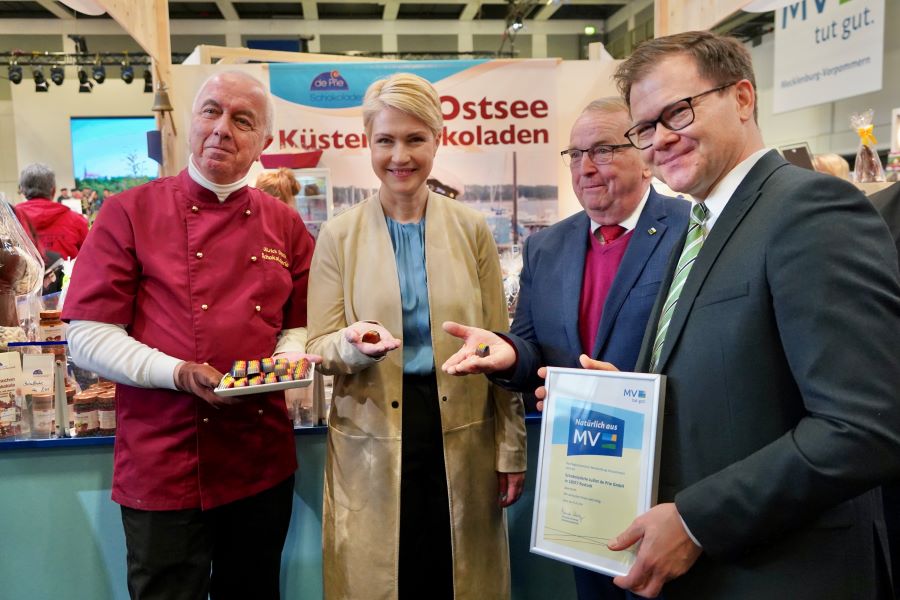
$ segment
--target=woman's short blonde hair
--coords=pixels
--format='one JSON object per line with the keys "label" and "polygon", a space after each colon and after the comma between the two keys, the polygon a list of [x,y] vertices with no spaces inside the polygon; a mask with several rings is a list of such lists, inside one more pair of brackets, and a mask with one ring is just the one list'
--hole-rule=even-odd
{"label": "woman's short blonde hair", "polygon": [[848,161],[839,155],[832,153],[826,154],[818,154],[814,156],[813,161],[815,169],[820,172],[833,175],[846,180],[850,180],[850,171]]}
{"label": "woman's short blonde hair", "polygon": [[290,169],[281,166],[277,171],[265,172],[259,175],[256,181],[255,187],[279,199],[289,205],[293,205],[295,196],[299,193],[300,189],[299,183]]}
{"label": "woman's short blonde hair", "polygon": [[432,131],[436,140],[440,139],[443,127],[443,120],[440,101],[437,91],[428,81],[421,77],[410,73],[396,73],[386,78],[378,80],[369,86],[363,102],[363,117],[366,134],[371,137],[372,123],[376,115],[386,107],[390,107],[408,114],[420,120]]}

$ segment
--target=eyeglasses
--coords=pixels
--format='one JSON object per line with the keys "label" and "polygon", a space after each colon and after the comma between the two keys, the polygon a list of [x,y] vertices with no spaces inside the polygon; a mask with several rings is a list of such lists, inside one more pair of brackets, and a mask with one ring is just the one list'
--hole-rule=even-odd
{"label": "eyeglasses", "polygon": [[616,150],[626,148],[631,148],[633,144],[623,144],[613,145],[597,144],[588,149],[571,148],[560,152],[563,162],[570,167],[578,167],[581,163],[584,156],[587,155],[591,162],[595,165],[607,164],[612,162]]}
{"label": "eyeglasses", "polygon": [[657,119],[638,123],[624,133],[632,146],[640,150],[648,149],[652,144],[657,124],[662,123],[669,131],[679,131],[693,123],[695,116],[692,103],[699,98],[709,94],[723,90],[738,83],[738,80],[709,90],[699,94],[676,101],[664,107]]}

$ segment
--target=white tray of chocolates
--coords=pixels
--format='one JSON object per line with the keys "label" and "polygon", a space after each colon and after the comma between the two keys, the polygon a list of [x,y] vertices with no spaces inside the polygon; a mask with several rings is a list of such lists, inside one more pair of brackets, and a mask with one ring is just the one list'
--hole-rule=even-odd
{"label": "white tray of chocolates", "polygon": [[264,358],[260,360],[241,360],[235,361],[230,371],[222,379],[217,387],[212,391],[222,397],[256,394],[281,390],[306,387],[312,383],[315,366],[305,358],[291,363],[285,359]]}

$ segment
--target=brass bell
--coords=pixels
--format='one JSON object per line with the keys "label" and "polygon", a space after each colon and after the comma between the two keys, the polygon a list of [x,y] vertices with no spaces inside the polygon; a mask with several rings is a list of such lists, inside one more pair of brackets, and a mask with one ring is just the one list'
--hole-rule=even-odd
{"label": "brass bell", "polygon": [[154,101],[151,110],[155,112],[169,112],[174,110],[169,97],[166,84],[160,84],[154,96]]}

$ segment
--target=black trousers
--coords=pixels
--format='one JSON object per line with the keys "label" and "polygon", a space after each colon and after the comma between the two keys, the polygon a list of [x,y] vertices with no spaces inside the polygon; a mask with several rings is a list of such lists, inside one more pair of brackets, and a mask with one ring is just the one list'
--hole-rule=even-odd
{"label": "black trousers", "polygon": [[893,597],[900,600],[900,481],[895,481],[884,484],[882,488],[885,520],[889,545],[891,572],[891,577],[893,584]]}
{"label": "black trousers", "polygon": [[[613,577],[578,567],[573,567],[578,600],[637,600],[643,597],[618,587],[613,582]],[[662,600],[663,595],[656,596],[656,600]]]}
{"label": "black trousers", "polygon": [[404,375],[403,383],[399,565],[399,600],[453,600],[453,572],[448,493],[443,451],[443,441],[438,393],[434,373],[426,376]]}
{"label": "black trousers", "polygon": [[213,600],[275,600],[279,599],[281,554],[289,526],[293,499],[294,476],[259,494],[208,510],[147,511],[121,507],[127,551],[128,588],[132,600],[205,600],[208,596]]}

